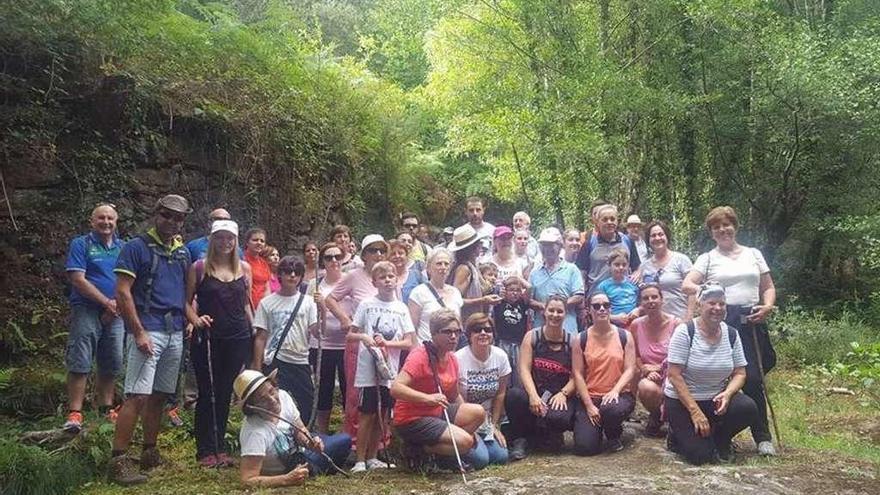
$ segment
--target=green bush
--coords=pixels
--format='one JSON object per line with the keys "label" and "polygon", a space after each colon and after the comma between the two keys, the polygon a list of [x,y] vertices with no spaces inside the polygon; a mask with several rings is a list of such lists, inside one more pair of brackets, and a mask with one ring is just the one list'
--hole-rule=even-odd
{"label": "green bush", "polygon": [[93,474],[92,467],[78,452],[67,451],[54,455],[38,447],[23,445],[16,442],[3,439],[0,443],[0,495],[21,495],[64,494],[71,493],[74,489],[91,480]]}
{"label": "green bush", "polygon": [[796,307],[781,312],[774,320],[772,327],[775,334],[775,347],[780,356],[780,362],[790,365],[802,365],[831,363],[840,361],[852,350],[851,343],[855,342],[865,344],[877,342],[879,333],[849,312],[842,312],[837,319],[827,319],[823,313],[808,311]]}

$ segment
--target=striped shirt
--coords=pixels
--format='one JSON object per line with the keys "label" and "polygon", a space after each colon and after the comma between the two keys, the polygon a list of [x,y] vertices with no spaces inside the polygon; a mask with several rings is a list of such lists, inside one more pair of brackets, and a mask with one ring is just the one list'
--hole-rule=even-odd
{"label": "striped shirt", "polygon": [[[747,363],[738,332],[734,331],[736,338],[732,349],[728,337],[728,326],[721,322],[721,337],[717,344],[708,344],[699,330],[695,329],[693,344],[690,344],[686,325],[682,323],[676,327],[670,340],[667,359],[669,364],[677,364],[683,366],[682,375],[690,393],[694,400],[711,400],[724,389],[734,369],[738,367],[745,367]],[[676,399],[680,398],[673,386],[667,378],[664,390],[665,396]]]}

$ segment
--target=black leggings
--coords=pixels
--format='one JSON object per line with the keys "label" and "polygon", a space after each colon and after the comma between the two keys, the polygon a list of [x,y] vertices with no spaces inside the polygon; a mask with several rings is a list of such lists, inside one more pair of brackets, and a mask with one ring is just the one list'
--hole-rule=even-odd
{"label": "black leggings", "polygon": [[[190,349],[191,363],[195,373],[198,390],[198,399],[196,403],[194,425],[197,448],[196,458],[200,459],[210,454],[228,452],[225,440],[230,403],[233,391],[233,383],[250,357],[252,344],[250,339],[221,339],[216,337],[211,339],[211,358],[213,381],[209,372],[207,354],[209,340],[196,331],[192,336]],[[216,414],[216,437],[215,433],[214,414]],[[215,405],[212,413],[212,401]]]}
{"label": "black leggings", "polygon": [[529,400],[528,395],[522,387],[513,387],[508,389],[505,401],[505,410],[510,423],[511,440],[521,438],[538,436],[540,430],[547,430],[559,432],[571,430],[574,418],[575,405],[576,399],[568,398],[568,406],[566,410],[555,410],[549,409],[546,415],[542,418],[533,415],[529,407]]}
{"label": "black leggings", "polygon": [[[335,383],[338,380],[341,392],[341,403],[344,407],[345,401],[346,383],[344,369],[344,349],[323,349],[322,354],[320,376],[320,385],[318,391],[318,411],[330,411],[333,407],[333,398]],[[317,365],[317,349],[310,349],[309,354],[309,361],[313,370]]]}
{"label": "black leggings", "polygon": [[732,398],[725,414],[720,416],[714,414],[714,404],[712,400],[695,401],[711,425],[711,434],[707,437],[701,437],[696,433],[690,413],[684,405],[677,399],[666,397],[665,402],[667,418],[673,443],[676,447],[677,452],[683,456],[691,464],[699,465],[713,461],[719,450],[724,451],[729,450],[732,438],[739,432],[753,424],[757,417],[758,413],[755,403],[749,396],[738,392]]}
{"label": "black leggings", "polygon": [[743,347],[744,354],[747,361],[746,372],[746,381],[741,391],[752,399],[757,407],[757,414],[754,421],[750,426],[752,436],[756,444],[762,441],[770,441],[772,437],[769,428],[767,410],[766,394],[763,383],[763,378],[758,367],[757,354],[754,344],[755,339],[753,332],[767,331],[766,326],[741,325],[738,331]]}
{"label": "black leggings", "polygon": [[635,406],[635,400],[633,395],[629,392],[620,394],[617,403],[601,405],[601,398],[593,398],[592,403],[599,408],[601,419],[599,426],[594,426],[590,420],[582,401],[577,401],[575,411],[574,434],[575,454],[590,456],[602,453],[602,437],[603,433],[608,440],[619,440],[623,431],[623,423],[633,411]]}

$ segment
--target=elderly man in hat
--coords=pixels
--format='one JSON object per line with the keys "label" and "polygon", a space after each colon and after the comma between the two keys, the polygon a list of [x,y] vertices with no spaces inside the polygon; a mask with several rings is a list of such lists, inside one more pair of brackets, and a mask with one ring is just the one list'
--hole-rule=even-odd
{"label": "elderly man in hat", "polygon": [[648,256],[648,247],[642,235],[643,229],[643,223],[638,215],[633,214],[628,217],[626,223],[627,235],[636,248],[640,260],[647,260],[651,257]]}
{"label": "elderly man in hat", "polygon": [[234,390],[241,401],[244,417],[240,431],[241,459],[240,470],[242,482],[250,486],[271,487],[302,485],[308,476],[332,472],[331,460],[337,466],[343,463],[351,449],[351,437],[345,433],[315,436],[306,429],[297,406],[288,393],[278,388],[276,379],[277,369],[267,376],[257,370],[245,370],[234,381]]}
{"label": "elderly man in hat", "polygon": [[143,418],[143,449],[139,462],[140,469],[149,470],[162,462],[156,445],[162,410],[169,394],[175,393],[183,345],[183,332],[185,324],[186,280],[191,258],[179,234],[187,214],[192,211],[186,199],[174,194],[160,198],[154,209],[153,226],[145,233],[135,238],[123,247],[114,270],[117,276],[116,294],[117,306],[131,335],[128,343],[126,372],[124,390],[126,397],[118,416],[112,447],[112,457],[109,467],[109,476],[112,481],[125,485],[145,482],[147,478],[138,471],[138,463],[126,455],[139,416]]}
{"label": "elderly man in hat", "polygon": [[532,296],[531,306],[534,310],[534,328],[543,325],[543,318],[544,306],[551,295],[559,295],[566,298],[566,313],[563,325],[564,330],[570,333],[577,333],[577,312],[584,299],[584,283],[577,266],[559,257],[563,244],[562,234],[557,228],[551,227],[543,230],[539,236],[538,241],[542,256],[543,264],[531,271],[529,279],[532,289]]}

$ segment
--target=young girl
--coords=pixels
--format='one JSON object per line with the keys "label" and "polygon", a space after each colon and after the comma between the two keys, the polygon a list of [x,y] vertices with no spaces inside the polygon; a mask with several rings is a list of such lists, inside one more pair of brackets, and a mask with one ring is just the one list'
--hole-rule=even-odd
{"label": "young girl", "polygon": [[597,293],[601,292],[607,295],[611,304],[611,323],[624,327],[628,326],[630,322],[639,315],[637,306],[639,290],[637,286],[627,278],[629,267],[629,255],[624,249],[614,249],[607,260],[611,271],[611,277],[600,282],[594,292]]}
{"label": "young girl", "polygon": [[268,287],[269,293],[276,293],[281,287],[280,281],[278,277],[277,270],[280,258],[278,249],[268,244],[259,255],[267,261],[270,271],[270,277],[268,283]]}

